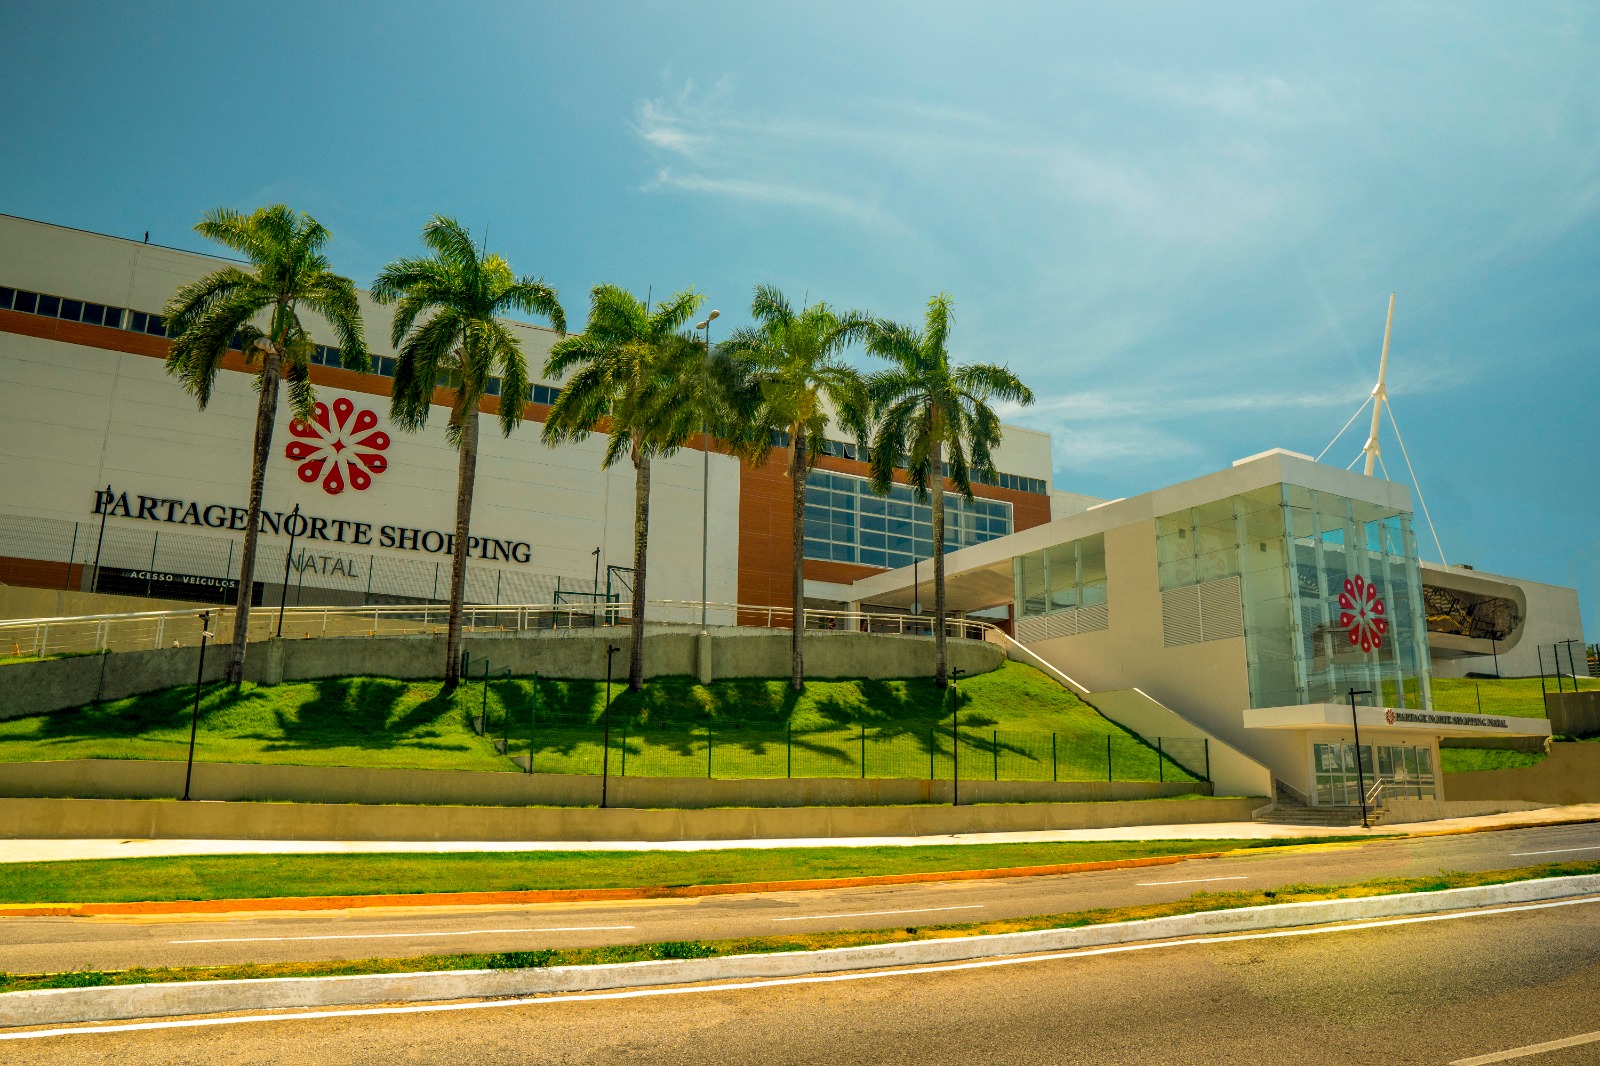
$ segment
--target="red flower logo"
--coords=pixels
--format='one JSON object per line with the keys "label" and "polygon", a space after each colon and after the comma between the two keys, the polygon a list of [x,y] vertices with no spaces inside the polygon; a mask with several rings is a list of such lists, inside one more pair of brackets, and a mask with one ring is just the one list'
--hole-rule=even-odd
{"label": "red flower logo", "polygon": [[298,473],[302,482],[313,483],[320,479],[325,492],[337,496],[347,485],[359,491],[370,487],[372,477],[387,470],[387,461],[380,453],[390,445],[390,437],[382,431],[374,431],[378,421],[376,414],[366,408],[358,411],[349,399],[341,397],[334,402],[331,414],[326,404],[318,401],[312,421],[296,419],[289,424],[290,433],[297,438],[286,445],[284,456],[299,464]]}
{"label": "red flower logo", "polygon": [[1377,594],[1376,588],[1361,575],[1346,579],[1338,600],[1340,609],[1339,626],[1347,632],[1350,644],[1359,646],[1364,653],[1382,647],[1382,639],[1388,628],[1385,603]]}

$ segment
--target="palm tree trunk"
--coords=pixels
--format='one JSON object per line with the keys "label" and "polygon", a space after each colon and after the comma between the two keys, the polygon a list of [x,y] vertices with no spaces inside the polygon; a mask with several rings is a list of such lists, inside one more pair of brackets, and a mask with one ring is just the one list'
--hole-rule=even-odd
{"label": "palm tree trunk", "polygon": [[247,640],[266,466],[271,450],[279,388],[281,357],[278,347],[274,345],[263,353],[246,524],[240,567],[240,577],[235,612],[235,622],[230,656],[225,675],[226,682],[237,688],[242,682]]}
{"label": "palm tree trunk", "polygon": [[630,627],[629,692],[638,692],[642,689],[644,666],[644,627],[646,603],[646,570],[650,492],[650,456],[636,451],[634,461],[636,472],[636,497],[634,527],[634,567]]}
{"label": "palm tree trunk", "polygon": [[945,623],[946,609],[944,555],[944,500],[942,464],[942,443],[935,441],[931,453],[929,478],[931,497],[935,599],[935,680],[937,688],[944,689],[947,683],[947,657]]}
{"label": "palm tree trunk", "polygon": [[803,640],[805,631],[803,553],[806,480],[809,466],[806,433],[803,425],[796,425],[791,434],[791,471],[793,499],[792,548],[791,689],[798,693],[804,686]]}
{"label": "palm tree trunk", "polygon": [[461,424],[458,448],[458,488],[450,590],[450,608],[443,692],[452,692],[461,680],[460,661],[464,591],[469,543],[469,529],[475,482],[475,471],[479,432],[479,413],[474,403],[466,413]]}

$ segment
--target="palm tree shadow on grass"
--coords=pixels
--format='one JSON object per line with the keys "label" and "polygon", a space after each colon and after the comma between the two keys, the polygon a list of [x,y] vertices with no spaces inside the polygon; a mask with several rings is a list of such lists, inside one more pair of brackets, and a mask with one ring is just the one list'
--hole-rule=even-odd
{"label": "palm tree shadow on grass", "polygon": [[276,733],[260,732],[243,734],[243,738],[261,741],[265,752],[351,748],[370,750],[418,749],[456,752],[471,750],[471,742],[461,736],[461,726],[449,719],[458,712],[456,702],[450,697],[436,693],[410,707],[396,717],[396,710],[409,688],[408,682],[379,678],[333,678],[314,682],[315,697],[293,708],[275,711]]}
{"label": "palm tree shadow on grass", "polygon": [[[151,734],[182,733],[186,738],[194,708],[194,688],[189,686],[168,689],[157,692],[42,715],[38,731],[30,737],[14,736],[8,740],[28,740],[73,741],[89,739],[120,739],[153,738]],[[204,685],[201,692],[200,723],[203,728],[219,719],[241,712],[248,714],[250,708],[267,698],[258,690],[251,686],[236,694],[229,685],[220,681]]]}

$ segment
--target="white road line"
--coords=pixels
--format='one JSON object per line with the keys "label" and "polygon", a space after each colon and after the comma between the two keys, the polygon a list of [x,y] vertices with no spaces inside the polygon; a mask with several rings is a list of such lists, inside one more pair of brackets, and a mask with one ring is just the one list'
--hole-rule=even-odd
{"label": "white road line", "polygon": [[1518,857],[1542,855],[1591,850],[1600,850],[1600,845],[1593,846],[1566,848],[1524,852],[1518,853],[1511,853],[1510,857]]}
{"label": "white road line", "polygon": [[1484,1066],[1513,1059],[1526,1057],[1600,1041],[1600,1030],[1557,1040],[1464,1059],[1455,1060],[1448,1066]]}
{"label": "white road line", "polygon": [[635,929],[634,925],[610,925],[606,926],[488,929],[457,931],[321,935],[245,937],[172,940],[169,944],[198,944],[309,941],[396,938],[429,939],[441,937],[493,934],[573,932],[582,931],[610,931]]}
{"label": "white road line", "polygon": [[1247,879],[1247,875],[1232,876],[1192,879],[1138,883],[1135,887],[1145,887],[1169,885],[1188,884],[1207,882]]}
{"label": "white road line", "polygon": [[1265,932],[1202,937],[1021,956],[1013,956],[885,970],[861,971],[697,985],[562,994],[410,1006],[352,1008],[335,1010],[193,1018],[173,1021],[140,1022],[18,1031],[0,1031],[0,1041],[218,1026],[238,1024],[433,1013],[543,1005],[570,1002],[589,1002],[714,993],[955,972],[1151,950],[1360,931],[1384,927],[1458,920],[1577,905],[1600,903],[1600,895],[1477,910]]}
{"label": "white road line", "polygon": [[773,922],[784,922],[874,916],[896,915],[972,909],[982,909],[983,905],[960,905],[939,907],[831,914],[794,916],[773,918]]}

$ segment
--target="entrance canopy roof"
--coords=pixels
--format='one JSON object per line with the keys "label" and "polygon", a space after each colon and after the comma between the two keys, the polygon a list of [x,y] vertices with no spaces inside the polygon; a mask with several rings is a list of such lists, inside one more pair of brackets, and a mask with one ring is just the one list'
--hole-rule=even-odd
{"label": "entrance canopy roof", "polygon": [[[1015,557],[1274,484],[1289,483],[1409,512],[1412,506],[1407,486],[1321,464],[1297,453],[1276,449],[1236,461],[1230,468],[1130,498],[1108,501],[1034,527],[947,554],[946,559],[947,604],[951,611],[970,612],[1011,602],[1014,597],[1012,561]],[[849,598],[859,603],[908,608],[918,600],[926,610],[933,600],[933,563],[926,559],[915,566],[889,570],[858,579],[851,585]]]}
{"label": "entrance canopy roof", "polygon": [[[1355,719],[1360,728],[1383,732],[1400,732],[1444,736],[1521,736],[1544,737],[1551,735],[1550,722],[1545,719],[1508,716],[1445,713],[1412,709],[1358,706]],[[1349,728],[1352,720],[1349,704],[1317,703],[1296,706],[1247,709],[1242,713],[1245,728],[1306,731]]]}

